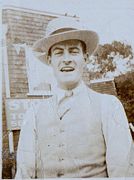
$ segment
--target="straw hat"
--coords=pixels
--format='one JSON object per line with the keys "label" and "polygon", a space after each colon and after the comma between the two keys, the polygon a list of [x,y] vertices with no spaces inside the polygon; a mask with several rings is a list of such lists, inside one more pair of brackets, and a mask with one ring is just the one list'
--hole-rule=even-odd
{"label": "straw hat", "polygon": [[41,60],[44,63],[48,65],[49,63],[47,59],[48,52],[51,47],[55,44],[62,41],[75,39],[78,40],[83,41],[86,45],[86,52],[90,55],[94,52],[97,47],[99,39],[97,34],[96,32],[85,29],[83,27],[79,21],[75,18],[69,17],[58,17],[60,18],[55,18],[49,22],[47,27],[46,30],[46,36],[45,36],[34,43],[33,48],[33,50],[37,58]]}

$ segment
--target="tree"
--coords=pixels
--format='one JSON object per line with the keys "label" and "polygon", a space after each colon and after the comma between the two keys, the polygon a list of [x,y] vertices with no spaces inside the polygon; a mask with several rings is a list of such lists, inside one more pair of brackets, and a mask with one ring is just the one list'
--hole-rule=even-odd
{"label": "tree", "polygon": [[[98,74],[100,74],[99,78],[100,77],[117,76],[123,74],[128,71],[130,71],[134,68],[134,64],[132,47],[129,45],[122,42],[116,41],[114,41],[110,44],[99,45],[98,49],[90,59],[90,63],[88,66],[88,70],[92,73],[90,74],[96,73],[98,78]],[[95,75],[94,77],[96,77]]]}

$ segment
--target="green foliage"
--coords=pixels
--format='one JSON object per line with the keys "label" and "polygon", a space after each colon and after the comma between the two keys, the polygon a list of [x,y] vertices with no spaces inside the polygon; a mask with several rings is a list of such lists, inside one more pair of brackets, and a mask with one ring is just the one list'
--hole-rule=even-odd
{"label": "green foliage", "polygon": [[100,64],[102,59],[105,60],[110,58],[108,57],[113,51],[115,55],[119,54],[123,56],[123,58],[127,58],[129,56],[131,60],[133,57],[132,47],[131,46],[126,44],[122,42],[116,41],[114,41],[110,44],[99,45],[98,49],[94,55],[97,57],[98,64],[99,62]]}
{"label": "green foliage", "polygon": [[94,64],[100,65],[97,67],[99,67],[97,71],[95,72],[99,72],[101,75],[105,75],[105,74],[110,71],[113,72],[115,71],[116,67],[114,60],[114,57],[117,55],[121,56],[122,60],[125,60],[125,58],[128,58],[129,60],[133,58],[132,46],[131,48],[131,46],[121,42],[117,41],[114,41],[110,44],[99,45],[98,50],[95,52],[94,57],[95,57],[94,60]]}
{"label": "green foliage", "polygon": [[117,91],[117,93],[124,106],[129,122],[134,122],[134,72],[128,73],[115,78],[115,83]]}
{"label": "green foliage", "polygon": [[131,59],[133,58],[132,47],[131,46],[117,41],[113,41],[112,44],[112,51],[116,53],[114,54],[117,54],[117,51],[121,56],[122,54],[123,58],[127,58],[129,55]]}

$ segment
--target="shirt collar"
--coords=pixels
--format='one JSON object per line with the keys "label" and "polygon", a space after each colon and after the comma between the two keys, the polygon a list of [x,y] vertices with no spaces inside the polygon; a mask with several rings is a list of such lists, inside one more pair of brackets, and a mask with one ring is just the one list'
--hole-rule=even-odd
{"label": "shirt collar", "polygon": [[53,95],[56,95],[57,97],[58,102],[61,98],[62,99],[65,95],[66,94],[70,94],[72,91],[73,95],[73,96],[77,95],[82,92],[83,94],[83,92],[86,88],[86,86],[84,82],[82,81],[77,87],[71,90],[64,90],[60,88],[57,86],[52,90]]}

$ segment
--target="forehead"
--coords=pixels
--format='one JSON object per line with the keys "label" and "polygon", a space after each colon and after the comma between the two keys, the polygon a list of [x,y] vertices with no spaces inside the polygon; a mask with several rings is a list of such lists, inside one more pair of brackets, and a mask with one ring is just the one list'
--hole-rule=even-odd
{"label": "forehead", "polygon": [[55,44],[51,47],[51,51],[52,50],[58,47],[71,46],[77,46],[82,47],[82,42],[79,40],[65,40],[67,41],[63,41]]}

